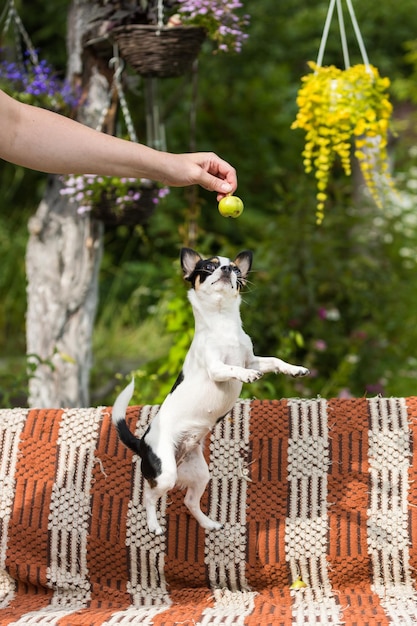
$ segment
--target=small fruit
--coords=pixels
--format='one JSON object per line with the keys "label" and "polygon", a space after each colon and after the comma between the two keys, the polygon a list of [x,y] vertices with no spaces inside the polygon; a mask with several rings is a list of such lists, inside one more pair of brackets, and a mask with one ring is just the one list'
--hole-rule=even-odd
{"label": "small fruit", "polygon": [[301,578],[301,576],[297,576],[299,577],[290,585],[290,589],[293,590],[298,589],[302,589],[307,587],[307,585]]}
{"label": "small fruit", "polygon": [[219,211],[222,216],[227,217],[237,218],[242,214],[244,206],[242,201],[239,197],[231,195],[227,195],[220,200],[218,207]]}

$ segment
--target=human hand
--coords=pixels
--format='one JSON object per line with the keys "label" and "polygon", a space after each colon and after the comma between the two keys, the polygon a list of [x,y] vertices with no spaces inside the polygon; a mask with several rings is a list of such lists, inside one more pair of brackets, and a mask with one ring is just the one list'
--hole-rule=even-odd
{"label": "human hand", "polygon": [[164,182],[170,186],[183,186],[187,185],[198,184],[207,190],[217,192],[217,199],[218,201],[227,195],[233,193],[237,187],[237,178],[235,169],[227,162],[211,152],[201,152],[199,153],[177,154],[178,155],[169,154],[165,155],[174,159],[165,171]]}

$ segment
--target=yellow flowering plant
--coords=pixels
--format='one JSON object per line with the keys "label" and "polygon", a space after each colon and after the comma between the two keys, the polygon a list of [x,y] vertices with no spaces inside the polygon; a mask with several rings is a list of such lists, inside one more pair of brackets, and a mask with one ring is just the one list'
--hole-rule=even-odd
{"label": "yellow flowering plant", "polygon": [[381,77],[376,67],[368,64],[358,64],[342,70],[334,66],[320,66],[313,62],[309,62],[312,73],[303,77],[297,100],[299,111],[292,125],[293,130],[299,128],[305,131],[305,146],[303,152],[304,166],[307,173],[314,171],[317,182],[317,203],[316,212],[317,222],[322,223],[330,172],[336,158],[339,158],[346,176],[351,174],[351,153],[357,158],[365,183],[377,205],[382,206],[382,196],[387,185],[392,188],[387,155],[387,142],[392,106],[389,100],[388,90],[390,83],[389,79]]}

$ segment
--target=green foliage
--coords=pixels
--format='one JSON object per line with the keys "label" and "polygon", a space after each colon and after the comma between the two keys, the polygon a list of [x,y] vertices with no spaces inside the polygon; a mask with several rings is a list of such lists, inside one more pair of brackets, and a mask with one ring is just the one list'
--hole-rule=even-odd
{"label": "green foliage", "polygon": [[42,50],[42,56],[48,60],[54,67],[58,69],[65,75],[66,63],[66,35],[67,15],[70,4],[70,0],[54,0],[54,2],[46,3],[41,0],[31,0],[29,3],[22,0],[15,0],[15,6],[34,45],[37,50]]}
{"label": "green foliage", "polygon": [[20,357],[8,359],[7,363],[7,367],[3,369],[3,363],[0,364],[0,407],[26,406],[29,382],[36,374],[36,369],[40,364],[49,368],[52,373],[54,366],[50,359],[41,359],[38,355],[32,354],[27,354],[26,357]]}
{"label": "green foliage", "polygon": [[0,261],[2,269],[0,273],[0,349],[3,353],[12,350],[23,354],[25,342],[24,317],[26,308],[25,279],[25,250],[27,239],[27,221],[37,197],[40,201],[43,188],[43,182],[40,176],[32,172],[25,173],[21,168],[16,168],[7,164],[3,164],[1,171],[0,183],[2,191],[0,202]]}
{"label": "green foliage", "polygon": [[404,42],[404,48],[405,52],[404,59],[409,66],[411,71],[411,75],[406,77],[400,76],[397,77],[393,84],[393,90],[397,98],[401,101],[410,101],[414,104],[417,104],[417,40],[413,40]]}
{"label": "green foliage", "polygon": [[164,328],[164,333],[172,340],[169,348],[160,358],[149,361],[145,366],[138,369],[132,373],[139,382],[136,386],[133,401],[141,404],[161,402],[171,389],[176,377],[180,372],[184,359],[192,340],[193,334],[193,319],[190,305],[186,306],[184,300],[185,293],[178,293],[178,289],[172,288],[169,301],[162,301],[160,307],[160,328]]}
{"label": "green foliage", "polygon": [[[246,207],[239,220],[221,218],[214,194],[173,189],[146,228],[107,230],[105,237],[105,251],[100,280],[100,302],[95,333],[94,399],[99,403],[114,401],[115,391],[101,392],[117,371],[123,375],[137,371],[137,402],[159,402],[174,383],[193,332],[192,317],[177,260],[180,246],[191,242],[202,253],[232,255],[245,248],[254,250],[254,268],[242,304],[242,318],[258,354],[276,355],[311,368],[312,377],[296,380],[270,375],[243,389],[247,397],[362,395],[379,393],[405,395],[415,393],[417,338],[414,251],[417,243],[416,206],[417,166],[412,146],[416,123],[406,109],[406,123],[397,123],[398,135],[391,151],[401,195],[379,210],[364,195],[360,176],[355,170],[353,180],[337,169],[329,187],[328,211],[321,227],[315,225],[315,181],[302,170],[303,135],[290,129],[297,113],[296,94],[308,62],[316,57],[329,2],[306,0],[259,0],[244,7],[251,16],[248,39],[240,55],[219,56],[203,53],[199,62],[196,143],[197,150],[214,150],[236,166],[239,177],[238,193]],[[2,261],[0,314],[1,348],[4,358],[24,353],[24,251],[27,219],[41,196],[42,176],[2,164],[0,171],[0,233]],[[365,0],[354,5],[371,63],[392,80],[394,97],[415,101],[415,44],[416,23],[415,0],[373,2]],[[45,3],[35,0],[22,9],[25,25],[46,59],[63,69],[65,2]],[[192,107],[192,84],[189,76],[159,82],[169,150],[190,150],[190,114]],[[140,79],[128,96],[140,139],[144,140],[144,87]],[[324,63],[343,66],[337,23],[331,27]],[[361,61],[353,31],[347,30],[352,65]]]}

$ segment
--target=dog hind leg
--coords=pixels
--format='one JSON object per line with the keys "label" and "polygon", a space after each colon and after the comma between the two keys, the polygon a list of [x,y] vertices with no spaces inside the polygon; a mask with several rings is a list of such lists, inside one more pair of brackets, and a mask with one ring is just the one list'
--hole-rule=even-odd
{"label": "dog hind leg", "polygon": [[219,530],[222,526],[222,524],[211,519],[202,512],[200,505],[201,498],[205,490],[210,479],[208,468],[200,445],[199,444],[189,452],[181,463],[178,468],[178,477],[177,481],[179,486],[187,488],[184,503],[190,512],[201,526],[208,530]]}
{"label": "dog hind leg", "polygon": [[145,480],[144,491],[144,503],[146,511],[147,523],[149,531],[157,535],[161,535],[163,531],[158,521],[156,507],[160,496],[150,484]]}
{"label": "dog hind leg", "polygon": [[147,521],[149,531],[159,535],[163,533],[163,531],[157,519],[157,502],[171,490],[175,485],[177,476],[176,467],[170,469],[163,469],[161,473],[158,477],[145,480],[144,491],[144,503],[146,511]]}

